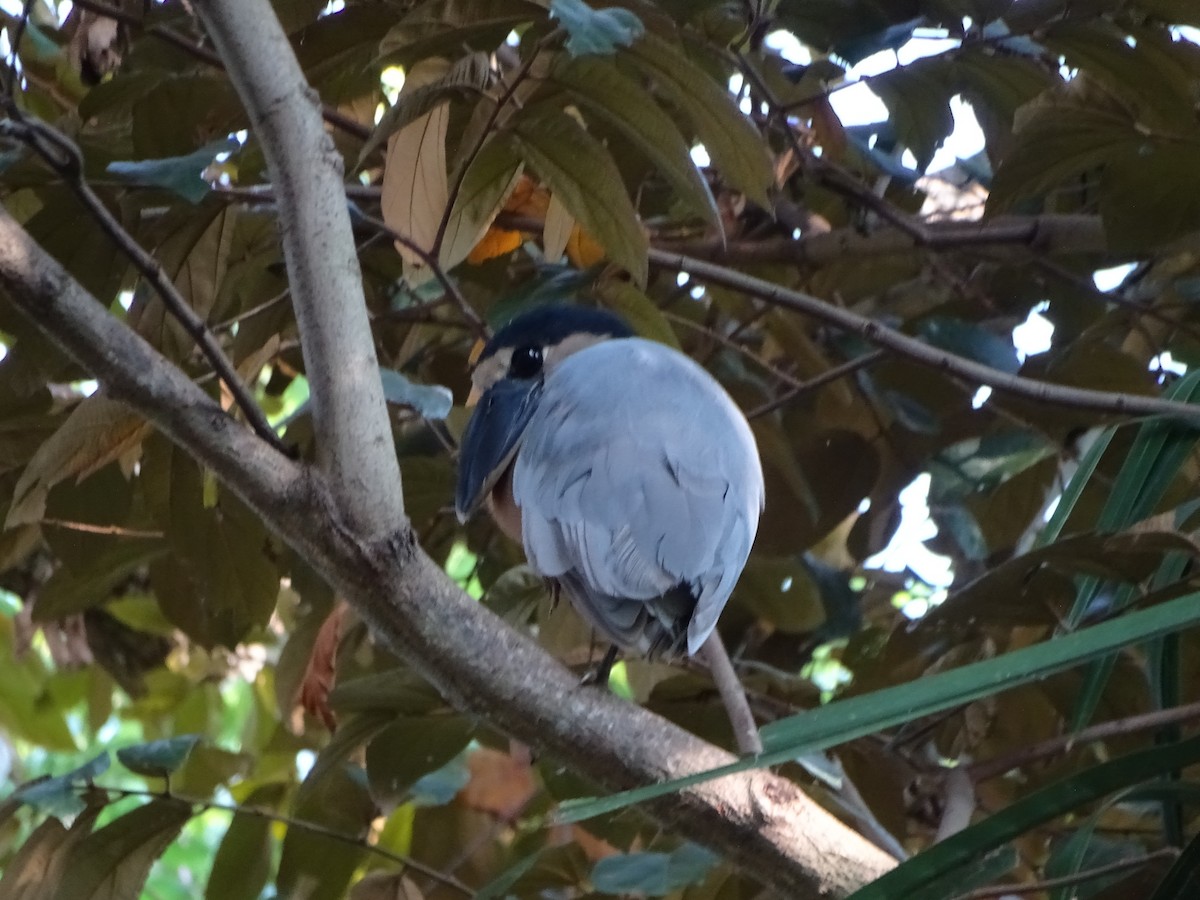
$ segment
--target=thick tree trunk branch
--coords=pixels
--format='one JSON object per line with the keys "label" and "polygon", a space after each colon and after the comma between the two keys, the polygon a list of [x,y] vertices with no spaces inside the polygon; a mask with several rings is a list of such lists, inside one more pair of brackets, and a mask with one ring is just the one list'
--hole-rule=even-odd
{"label": "thick tree trunk branch", "polygon": [[[440,690],[448,701],[610,789],[624,789],[731,763],[732,756],[639,707],[591,687],[581,687],[574,675],[459,589],[420,549],[406,526],[386,538],[357,533],[319,478],[276,452],[231,419],[211,399],[72,280],[0,206],[0,285],[15,305],[101,382],[108,394],[139,411],[249,503],[277,533],[300,552],[345,596],[381,639]],[[648,811],[680,834],[716,850],[782,896],[796,899],[842,897],[892,867],[895,861],[833,818],[790,782],[764,771],[727,777],[655,802]]]}
{"label": "thick tree trunk branch", "polygon": [[910,254],[921,249],[947,251],[972,249],[982,252],[994,252],[1010,248],[1050,255],[1096,254],[1107,252],[1107,242],[1100,216],[1047,214],[1036,216],[1008,216],[976,221],[948,220],[922,223],[920,238],[896,226],[881,227],[865,232],[855,228],[846,228],[794,238],[786,237],[723,242],[718,238],[670,240],[664,239],[652,241],[654,247],[663,252],[703,258],[718,263],[736,264],[779,263],[818,267],[842,260]]}
{"label": "thick tree trunk branch", "polygon": [[[650,246],[663,252],[706,259],[728,265],[783,264],[817,268],[842,261],[905,255],[921,250],[946,252],[970,250],[980,255],[1008,259],[1014,254],[1049,256],[1101,255],[1109,252],[1102,219],[1099,215],[1073,214],[1044,214],[1028,216],[1011,215],[971,221],[949,220],[922,222],[920,235],[888,223],[865,231],[853,226],[792,237],[782,235],[725,239],[719,236],[675,237],[650,233]],[[274,190],[270,184],[218,188],[220,194],[251,204],[274,203]],[[529,215],[502,211],[496,218],[497,226],[540,234],[545,221]],[[343,185],[348,198],[364,205],[380,203],[380,187],[350,183]]]}
{"label": "thick tree trunk branch", "polygon": [[193,4],[218,51],[249,115],[254,135],[266,156],[281,219],[283,248],[311,391],[318,460],[344,516],[360,532],[377,537],[396,531],[404,517],[401,484],[362,287],[360,271],[343,190],[343,163],[323,125],[319,100],[308,84],[268,0],[199,0]]}

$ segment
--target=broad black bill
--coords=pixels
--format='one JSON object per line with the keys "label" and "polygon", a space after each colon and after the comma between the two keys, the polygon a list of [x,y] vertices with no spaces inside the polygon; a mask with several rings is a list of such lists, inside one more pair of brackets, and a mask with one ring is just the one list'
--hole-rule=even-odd
{"label": "broad black bill", "polygon": [[485,392],[469,422],[459,450],[459,474],[456,495],[456,511],[460,521],[465,521],[478,507],[511,462],[542,395],[543,386],[540,378],[533,380],[502,379]]}

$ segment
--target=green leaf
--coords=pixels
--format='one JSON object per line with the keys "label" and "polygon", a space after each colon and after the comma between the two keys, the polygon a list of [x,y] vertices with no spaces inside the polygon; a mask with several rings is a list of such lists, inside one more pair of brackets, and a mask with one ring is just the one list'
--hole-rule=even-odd
{"label": "green leaf", "polygon": [[1148,900],[1190,900],[1200,894],[1200,832],[1197,832],[1189,841]]}
{"label": "green leaf", "polygon": [[592,870],[591,879],[596,889],[604,893],[615,894],[635,893],[650,896],[664,896],[675,891],[701,882],[718,862],[719,858],[709,851],[689,842],[670,854],[654,852],[618,854],[600,859]]}
{"label": "green leaf", "polygon": [[454,56],[461,52],[464,45],[491,53],[508,33],[528,22],[544,18],[546,11],[544,4],[527,0],[428,0],[418,4],[387,32],[379,46],[381,62],[407,64],[436,55]]}
{"label": "green leaf", "polygon": [[489,138],[472,160],[462,178],[447,225],[438,259],[444,268],[451,268],[466,258],[484,236],[516,186],[524,170],[524,164],[517,154],[513,142],[493,136]]}
{"label": "green leaf", "polygon": [[1067,65],[1079,69],[1114,93],[1135,89],[1139,114],[1164,128],[1173,129],[1194,123],[1194,103],[1190,87],[1196,76],[1169,40],[1156,39],[1156,29],[1137,29],[1135,40],[1130,43],[1127,31],[1104,18],[1092,21],[1061,21],[1048,28],[1040,40],[1046,47],[1062,55]]}
{"label": "green leaf", "polygon": [[114,590],[132,575],[170,550],[162,539],[125,539],[114,544],[76,570],[61,565],[44,584],[33,612],[34,621],[51,622],[76,614],[101,603],[112,595]]}
{"label": "green leaf", "polygon": [[192,153],[182,156],[124,162],[120,161],[110,163],[105,170],[121,179],[135,184],[164,188],[177,194],[193,204],[199,203],[212,189],[210,184],[202,177],[202,173],[211,165],[219,154],[234,152],[239,146],[236,140],[228,139],[211,143]]}
{"label": "green leaf", "polygon": [[748,118],[741,113],[729,92],[686,56],[680,49],[651,33],[647,33],[626,54],[643,72],[653,78],[657,88],[688,117],[723,178],[764,208],[771,208],[767,192],[774,178],[771,162],[763,139]]}
{"label": "green leaf", "polygon": [[[1098,524],[1101,529],[1113,530],[1130,526],[1144,518],[1154,510],[1193,451],[1200,437],[1194,430],[1163,421],[1150,421],[1141,426],[1102,509]],[[1070,721],[1072,730],[1082,729],[1093,718],[1116,661],[1111,657],[1093,662],[1079,691]],[[1103,585],[1099,578],[1089,578],[1082,581],[1066,621],[1072,627],[1082,621]],[[1167,398],[1193,404],[1200,398],[1200,372],[1191,372],[1167,390]],[[1117,591],[1114,607],[1120,612],[1132,599],[1135,592],[1130,586]],[[1162,567],[1175,567],[1177,560],[1163,560]]]}
{"label": "green leaf", "polygon": [[83,480],[138,445],[147,432],[146,421],[123,404],[99,394],[87,398],[78,403],[52,436],[43,442],[23,470],[14,490],[4,527],[39,521],[44,516],[48,491],[55,485],[69,478]]}
{"label": "green leaf", "polygon": [[419,778],[412,786],[409,792],[413,803],[419,806],[442,806],[450,803],[469,782],[472,774],[465,757],[468,751],[464,750],[443,766]]}
{"label": "green leaf", "polygon": [[[1087,819],[1065,840],[1056,843],[1046,861],[1043,872],[1045,878],[1051,880],[1070,877],[1086,868],[1095,868],[1097,864],[1088,860],[1097,827],[1115,805],[1151,799],[1157,794],[1162,796],[1186,794],[1200,795],[1200,787],[1175,785],[1152,785],[1118,792],[1099,804]],[[1050,900],[1074,900],[1075,890],[1073,885],[1062,887],[1050,893]]]}
{"label": "green leaf", "polygon": [[623,317],[639,336],[659,342],[677,350],[681,349],[677,336],[666,318],[654,303],[645,293],[629,282],[618,280],[607,280],[596,286],[596,292],[606,306]]}
{"label": "green leaf", "polygon": [[60,900],[122,900],[139,897],[153,863],[175,839],[184,824],[191,818],[193,811],[190,805],[176,800],[154,800],[122,816],[79,842],[66,870],[56,897]]}
{"label": "green leaf", "polygon": [[13,793],[14,798],[47,814],[62,818],[77,815],[86,808],[81,795],[81,789],[91,785],[95,778],[107,771],[111,762],[108,752],[103,752],[71,772],[23,786]]}
{"label": "green leaf", "polygon": [[916,157],[918,172],[924,173],[934,155],[955,125],[949,102],[954,90],[948,76],[948,60],[942,57],[933,57],[905,66],[899,66],[885,74],[870,80],[870,86],[889,109],[897,140]]}
{"label": "green leaf", "polygon": [[[283,846],[276,883],[277,892],[280,897],[304,896],[308,900],[343,900],[350,879],[366,852],[364,848],[331,837],[321,831],[328,831],[353,839],[363,839],[378,812],[368,792],[365,774],[358,766],[342,764],[323,771],[314,779],[315,767],[306,780],[297,799],[293,816],[296,821],[289,825]],[[305,821],[318,826],[320,831],[304,828]]]}
{"label": "green leaf", "polygon": [[123,748],[117,751],[117,759],[131,771],[144,776],[165,777],[175,772],[185,763],[192,751],[202,739],[200,735],[182,735]]}
{"label": "green leaf", "polygon": [[[443,705],[437,691],[411,670],[404,668],[339,681],[330,694],[330,704],[340,713],[362,712],[384,713],[389,720],[394,720],[395,714],[412,715],[426,714]],[[335,736],[335,743],[349,725],[344,723]]]}
{"label": "green leaf", "polygon": [[988,818],[934,845],[852,895],[850,900],[887,900],[898,897],[921,897],[931,883],[969,865],[984,852],[1016,838],[1038,825],[1127,786],[1200,761],[1200,737],[1174,744],[1134,753],[1091,768],[1038,790]]}
{"label": "green leaf", "polygon": [[510,896],[508,892],[539,860],[546,851],[543,849],[522,857],[477,891],[474,896],[474,900],[497,900]]}
{"label": "green leaf", "polygon": [[[272,822],[269,817],[236,812],[216,851],[205,892],[206,900],[257,900],[270,877],[272,838]],[[277,782],[258,787],[248,795],[240,805],[250,808],[275,809],[286,795],[286,786]]]}
{"label": "green leaf", "polygon": [[982,363],[1005,373],[1014,374],[1020,369],[1021,364],[1010,335],[1001,336],[980,325],[947,316],[933,316],[921,321],[918,330],[921,337],[934,346]]}
{"label": "green leaf", "polygon": [[255,628],[265,626],[275,608],[280,578],[271,550],[269,534],[258,517],[230,491],[219,491],[214,503],[205,474],[181,452],[156,440],[147,444],[144,472],[153,472],[155,481],[146,487],[156,518],[165,525],[173,554],[157,559],[150,569],[151,581],[165,616],[204,647],[234,647]]}
{"label": "green leaf", "polygon": [[519,116],[514,127],[514,134],[529,164],[574,217],[605,249],[613,261],[625,268],[638,284],[645,284],[647,276],[647,239],[616,166],[607,150],[570,116],[559,110],[544,107]]}
{"label": "green leaf", "polygon": [[1079,462],[1078,468],[1065,488],[1053,513],[1043,529],[1039,532],[1033,545],[1034,549],[1039,549],[1057,540],[1084,490],[1090,481],[1102,456],[1107,449],[1115,433],[1115,429],[1109,428],[1099,433]]}
{"label": "green leaf", "polygon": [[310,791],[322,789],[332,771],[345,765],[351,754],[388,727],[395,717],[386,712],[377,711],[355,716],[340,725],[333,737],[320,752],[305,781],[301,786],[299,803],[307,802],[307,796]]}
{"label": "green leaf", "polygon": [[389,807],[405,799],[418,780],[453,761],[470,741],[475,726],[468,719],[458,716],[403,717],[375,736],[366,748],[366,767],[372,795],[382,806]]}
{"label": "green leaf", "polygon": [[16,637],[13,618],[0,614],[0,670],[5,674],[0,680],[0,727],[8,734],[50,750],[71,753],[78,752],[77,741],[65,718],[65,711],[49,699],[47,691],[51,676],[39,653],[24,653],[20,659],[15,657]]}
{"label": "green leaf", "polygon": [[569,35],[565,45],[567,50],[574,58],[589,55],[613,55],[621,45],[626,47],[644,34],[645,29],[640,19],[629,10],[618,8],[596,11],[581,0],[553,0],[550,4],[550,16],[560,22]]}
{"label": "green leaf", "polygon": [[380,372],[386,401],[391,404],[409,407],[426,419],[445,419],[453,406],[453,393],[447,388],[440,385],[420,385],[411,381],[399,372],[381,367]]}
{"label": "green leaf", "polygon": [[565,87],[590,111],[601,116],[614,126],[650,160],[671,185],[688,209],[717,228],[721,228],[720,216],[711,189],[691,158],[689,147],[673,121],[638,82],[628,76],[611,60],[596,58],[583,58],[570,61],[556,67],[551,78]]}
{"label": "green leaf", "polygon": [[1136,153],[1130,152],[1115,158],[1106,165],[1101,183],[1100,208],[1110,249],[1118,253],[1141,253],[1155,250],[1174,238],[1193,232],[1200,226],[1200,175],[1193,164],[1200,146],[1200,133],[1196,133],[1188,144],[1179,144],[1169,138],[1149,141],[1138,148]]}
{"label": "green leaf", "polygon": [[1045,92],[1019,112],[1012,146],[995,173],[988,201],[989,210],[1004,211],[1020,199],[1041,194],[1060,185],[1069,178],[1082,174],[1129,153],[1135,154],[1148,138],[1137,126],[1136,114],[1125,102],[1081,76],[1058,88]]}
{"label": "green leaf", "polygon": [[761,755],[715,769],[602,798],[587,798],[566,801],[560,806],[558,819],[563,822],[576,822],[674,792],[729,774],[774,765],[944,710],[987,697],[1094,659],[1133,643],[1166,634],[1200,623],[1200,593],[1192,593],[1173,601],[997,657],[904,684],[836,702],[765,726],[760,732],[765,748]]}

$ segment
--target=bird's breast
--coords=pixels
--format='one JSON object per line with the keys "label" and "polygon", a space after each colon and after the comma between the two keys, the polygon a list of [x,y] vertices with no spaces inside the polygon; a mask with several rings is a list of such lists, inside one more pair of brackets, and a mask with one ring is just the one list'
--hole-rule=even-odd
{"label": "bird's breast", "polygon": [[518,543],[522,543],[522,527],[521,512],[513,496],[513,471],[514,465],[510,464],[505,472],[498,480],[488,497],[487,504],[490,515],[505,534]]}

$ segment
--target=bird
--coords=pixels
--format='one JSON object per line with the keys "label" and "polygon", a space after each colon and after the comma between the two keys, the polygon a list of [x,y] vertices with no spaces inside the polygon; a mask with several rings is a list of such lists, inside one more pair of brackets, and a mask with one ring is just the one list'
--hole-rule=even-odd
{"label": "bird", "polygon": [[662,343],[637,337],[624,319],[604,309],[572,305],[545,305],[516,316],[484,345],[472,371],[471,414],[460,445],[455,511],[463,523],[483,505],[504,533],[521,544],[531,569],[555,583],[590,627],[612,645],[595,677],[604,681],[619,651],[668,660],[698,653],[714,629],[749,556],[764,503],[763,473],[754,436],[744,415],[716,379],[688,356]]}

